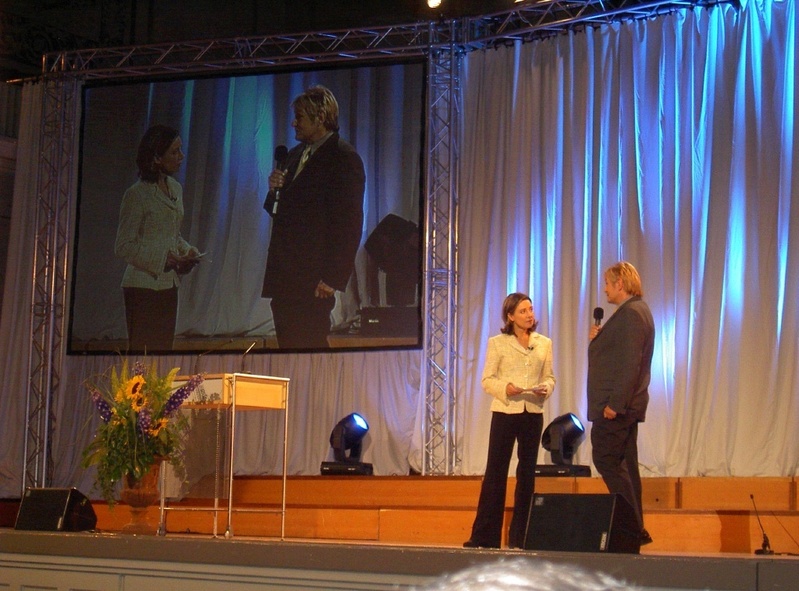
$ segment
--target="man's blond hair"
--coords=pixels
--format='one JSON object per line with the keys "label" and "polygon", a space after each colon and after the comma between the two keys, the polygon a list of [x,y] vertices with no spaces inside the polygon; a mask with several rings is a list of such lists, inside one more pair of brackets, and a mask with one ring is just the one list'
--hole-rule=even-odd
{"label": "man's blond hair", "polygon": [[607,269],[604,277],[614,283],[620,279],[622,282],[622,286],[626,293],[632,296],[643,296],[642,285],[640,275],[632,264],[625,261],[621,261]]}
{"label": "man's blond hair", "polygon": [[339,107],[336,98],[330,90],[323,86],[319,85],[315,85],[310,87],[304,92],[293,100],[291,105],[294,109],[303,113],[312,120],[320,120],[327,131],[339,131],[338,119],[339,113]]}

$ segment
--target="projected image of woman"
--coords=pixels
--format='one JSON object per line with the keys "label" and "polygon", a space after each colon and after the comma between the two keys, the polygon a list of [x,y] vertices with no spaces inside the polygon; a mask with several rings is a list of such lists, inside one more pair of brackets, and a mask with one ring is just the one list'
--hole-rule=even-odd
{"label": "projected image of woman", "polygon": [[139,144],[136,160],[139,171],[139,180],[126,190],[121,205],[114,253],[127,263],[122,282],[124,297],[129,351],[163,351],[172,349],[177,316],[179,277],[190,272],[200,261],[200,251],[186,242],[179,233],[184,212],[181,184],[172,177],[178,170],[183,160],[182,143],[177,130],[163,125],[153,125],[146,132]]}
{"label": "projected image of woman", "polygon": [[502,310],[503,327],[500,334],[489,339],[482,379],[483,390],[494,398],[491,405],[492,412],[486,468],[471,536],[463,547],[500,548],[508,472],[514,446],[518,444],[517,480],[514,498],[514,509],[509,534],[510,548],[523,548],[531,501],[534,490],[535,470],[543,426],[543,404],[554,390],[555,378],[552,368],[552,343],[550,339],[536,332],[537,322],[530,297],[522,293],[511,293],[504,300]]}

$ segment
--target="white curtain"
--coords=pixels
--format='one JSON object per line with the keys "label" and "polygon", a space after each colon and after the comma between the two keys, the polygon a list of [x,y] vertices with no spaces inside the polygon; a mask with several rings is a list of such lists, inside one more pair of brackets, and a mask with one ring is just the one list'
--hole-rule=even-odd
{"label": "white curtain", "polygon": [[28,383],[27,359],[30,330],[29,320],[33,265],[33,246],[32,231],[36,205],[39,140],[39,126],[44,90],[43,84],[26,83],[22,91],[22,95],[15,176],[14,199],[11,217],[6,277],[4,281],[2,315],[0,319],[0,368],[3,378],[3,389],[0,395],[0,455],[0,497],[17,497],[20,491],[27,415],[25,394]]}
{"label": "white curtain", "polygon": [[[600,281],[603,269],[619,259],[631,260],[642,273],[646,298],[655,315],[657,334],[649,417],[640,431],[640,456],[645,475],[690,476],[782,476],[799,474],[799,350],[799,185],[795,177],[796,19],[794,0],[702,9],[572,33],[539,42],[471,53],[464,58],[460,196],[459,441],[463,474],[480,474],[484,469],[490,402],[480,387],[485,341],[499,330],[501,299],[512,290],[530,292],[543,333],[553,338],[558,383],[545,419],[572,411],[585,418],[585,358],[593,306],[606,305]],[[363,454],[379,474],[405,474],[419,453],[420,351],[254,356],[246,362],[253,373],[291,377],[289,473],[317,475],[321,461],[329,458],[329,433],[335,421],[354,410],[364,412],[372,426]],[[27,331],[30,296],[32,200],[37,134],[22,128],[10,259],[0,331],[5,390],[0,400],[0,496],[16,496],[20,491],[26,381]],[[68,357],[63,368],[55,436],[56,485],[91,489],[91,476],[77,465],[81,448],[89,441],[94,416],[81,381],[115,361],[113,357]],[[236,472],[254,474],[275,473],[279,467],[280,420],[268,412],[242,413]],[[203,372],[238,370],[241,356],[208,356],[202,358]],[[157,358],[164,368],[178,365],[192,370],[196,357]],[[40,89],[27,87],[24,105],[41,104]],[[576,462],[591,463],[587,441],[579,450]]]}
{"label": "white curtain", "polygon": [[[645,296],[655,315],[657,333],[649,415],[639,435],[642,474],[668,476],[771,476],[796,474],[799,467],[799,369],[797,347],[799,329],[799,176],[793,174],[796,157],[796,27],[795,2],[747,2],[739,11],[728,5],[579,31],[540,42],[472,53],[465,58],[460,249],[461,271],[463,457],[465,474],[483,470],[489,398],[480,390],[485,339],[499,331],[501,299],[510,291],[530,292],[540,323],[539,330],[553,339],[557,387],[547,409],[547,419],[572,411],[585,420],[586,350],[594,305],[612,309],[605,301],[601,272],[619,259],[631,261],[642,274]],[[579,449],[577,461],[590,464],[589,441]]]}

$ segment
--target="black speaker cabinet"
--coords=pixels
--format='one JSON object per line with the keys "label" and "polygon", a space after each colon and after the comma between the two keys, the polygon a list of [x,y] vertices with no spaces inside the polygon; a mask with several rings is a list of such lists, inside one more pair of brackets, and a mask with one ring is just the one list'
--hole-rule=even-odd
{"label": "black speaker cabinet", "polygon": [[355,462],[348,462],[326,461],[321,463],[320,471],[322,475],[330,475],[341,476],[345,475],[358,476],[373,475],[373,466],[371,463]]}
{"label": "black speaker cabinet", "polygon": [[533,497],[524,547],[528,550],[574,551],[583,552],[639,553],[641,529],[637,522],[633,509],[625,499],[617,494],[535,494]]}
{"label": "black speaker cabinet", "polygon": [[89,500],[75,488],[27,488],[20,504],[15,526],[15,530],[52,531],[65,531],[72,532],[93,530],[97,522],[97,518]]}

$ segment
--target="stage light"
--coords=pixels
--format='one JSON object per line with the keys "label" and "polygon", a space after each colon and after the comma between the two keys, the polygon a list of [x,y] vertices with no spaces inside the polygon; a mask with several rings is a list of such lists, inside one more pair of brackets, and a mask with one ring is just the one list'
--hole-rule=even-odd
{"label": "stage light", "polygon": [[330,444],[333,450],[336,462],[359,462],[362,451],[362,441],[369,428],[365,419],[359,413],[352,413],[339,421],[330,434]]}
{"label": "stage light", "polygon": [[414,305],[418,298],[418,285],[420,277],[420,259],[419,254],[420,236],[418,226],[411,221],[402,218],[394,214],[388,214],[378,224],[365,241],[364,248],[373,262],[386,274],[385,283],[385,295],[387,306],[405,306]]}
{"label": "stage light", "polygon": [[551,452],[553,463],[557,465],[571,465],[574,454],[585,435],[585,428],[577,416],[572,413],[567,413],[556,418],[544,430],[542,438],[542,445],[544,449]]}
{"label": "stage light", "polygon": [[330,444],[332,448],[335,460],[334,462],[323,462],[321,468],[321,474],[343,474],[372,475],[372,464],[360,462],[362,450],[363,440],[369,429],[368,423],[363,416],[357,413],[351,413],[339,421],[333,429],[330,436]]}
{"label": "stage light", "polygon": [[440,7],[442,0],[427,0],[428,7],[434,9]]}

